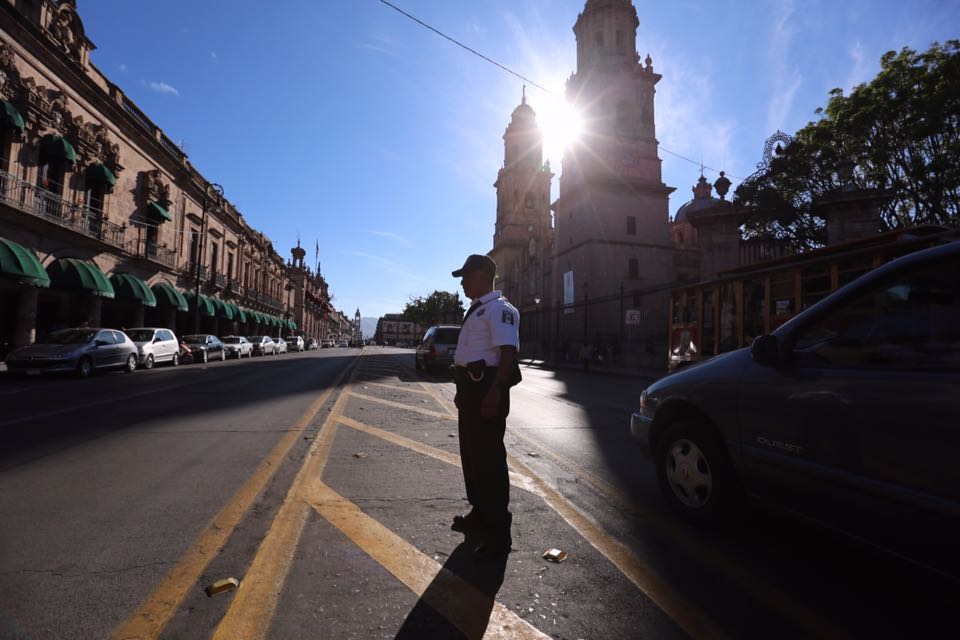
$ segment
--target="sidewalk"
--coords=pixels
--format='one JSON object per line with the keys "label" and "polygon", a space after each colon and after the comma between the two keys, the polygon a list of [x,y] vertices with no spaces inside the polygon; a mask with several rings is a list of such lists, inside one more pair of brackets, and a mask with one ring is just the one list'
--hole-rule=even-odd
{"label": "sidewalk", "polygon": [[[657,379],[667,375],[666,369],[648,369],[632,368],[603,363],[591,362],[588,374],[634,378]],[[542,369],[559,370],[584,371],[583,363],[579,361],[566,361],[544,360],[533,358],[520,358],[519,362],[523,365]]]}

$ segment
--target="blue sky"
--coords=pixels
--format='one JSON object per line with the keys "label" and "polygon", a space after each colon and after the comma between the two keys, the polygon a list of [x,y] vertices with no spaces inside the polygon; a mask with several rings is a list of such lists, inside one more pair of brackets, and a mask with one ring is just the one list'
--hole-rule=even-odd
{"label": "blue sky", "polygon": [[[496,205],[493,184],[503,159],[502,134],[520,98],[523,82],[427,31],[376,0],[165,0],[161,2],[78,0],[78,10],[96,47],[91,60],[176,142],[181,141],[193,165],[210,180],[221,184],[250,224],[266,233],[286,258],[299,235],[311,261],[318,240],[321,270],[329,280],[337,308],[370,316],[400,311],[410,298],[439,290],[458,291],[458,282],[449,275],[469,253],[484,253],[491,248]],[[657,136],[662,148],[726,171],[736,185],[755,170],[765,139],[778,129],[790,133],[808,123],[833,87],[849,88],[876,75],[882,53],[907,46],[923,51],[934,41],[959,37],[960,3],[955,0],[859,0],[649,1],[635,0],[640,19],[637,41],[641,58],[649,53],[661,79],[656,99]],[[576,63],[572,27],[585,0],[392,0],[396,5],[560,95]],[[531,87],[527,99],[547,126],[546,153],[559,174],[561,153],[558,99]],[[678,189],[669,200],[671,213],[689,199],[700,168],[661,150],[664,182]]]}

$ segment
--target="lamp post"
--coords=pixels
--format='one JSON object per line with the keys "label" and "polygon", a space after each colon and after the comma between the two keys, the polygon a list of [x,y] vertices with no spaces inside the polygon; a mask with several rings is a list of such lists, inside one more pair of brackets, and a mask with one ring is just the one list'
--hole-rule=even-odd
{"label": "lamp post", "polygon": [[197,258],[195,268],[195,299],[194,322],[194,333],[199,333],[200,321],[200,284],[201,268],[204,258],[204,253],[206,230],[207,213],[211,198],[210,193],[212,189],[215,192],[218,204],[222,199],[224,195],[224,188],[218,184],[209,183],[204,190],[202,205],[202,213],[201,226]]}
{"label": "lamp post", "polygon": [[583,340],[585,346],[588,341],[588,306],[589,302],[588,293],[588,283],[584,281],[584,307],[583,330]]}
{"label": "lamp post", "polygon": [[540,335],[539,305],[541,301],[541,297],[538,293],[534,298],[535,306],[535,317],[534,336],[537,343],[533,353],[535,354],[539,353],[543,341]]}

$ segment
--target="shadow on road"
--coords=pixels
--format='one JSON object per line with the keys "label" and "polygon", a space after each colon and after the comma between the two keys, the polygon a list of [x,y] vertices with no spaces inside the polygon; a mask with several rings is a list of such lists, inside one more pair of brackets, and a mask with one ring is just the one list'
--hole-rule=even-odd
{"label": "shadow on road", "polygon": [[492,560],[483,561],[476,558],[472,550],[478,542],[468,539],[456,547],[445,564],[408,615],[396,636],[397,640],[445,640],[457,638],[479,640],[484,636],[495,604],[495,598],[503,582],[508,556]]}

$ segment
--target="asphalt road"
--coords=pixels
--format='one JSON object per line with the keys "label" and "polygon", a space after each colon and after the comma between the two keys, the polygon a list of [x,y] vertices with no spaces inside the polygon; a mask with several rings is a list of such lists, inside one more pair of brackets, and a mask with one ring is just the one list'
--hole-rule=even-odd
{"label": "asphalt road", "polygon": [[[511,460],[514,551],[502,563],[478,563],[461,535],[449,530],[451,515],[465,510],[451,387],[442,377],[415,373],[409,349],[342,349],[94,376],[90,379],[0,379],[0,638],[424,638],[915,637],[951,627],[957,584],[763,509],[722,531],[702,531],[675,521],[657,497],[654,472],[630,439],[626,421],[644,381],[570,371],[524,370],[524,381],[514,392],[507,439]],[[241,587],[208,598],[203,588],[228,576],[239,580]],[[564,563],[549,563],[540,556],[553,546],[569,553]]]}

